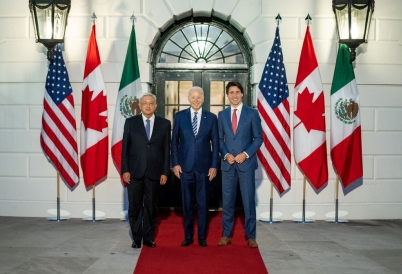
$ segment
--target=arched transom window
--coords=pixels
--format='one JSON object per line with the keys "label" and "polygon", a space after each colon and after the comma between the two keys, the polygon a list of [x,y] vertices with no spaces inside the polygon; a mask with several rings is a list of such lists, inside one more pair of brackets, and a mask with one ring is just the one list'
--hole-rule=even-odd
{"label": "arched transom window", "polygon": [[223,64],[241,64],[245,63],[244,57],[236,41],[229,33],[224,30],[207,23],[198,23],[187,26],[176,31],[166,42],[161,52],[159,63],[208,63],[212,64],[216,63]]}

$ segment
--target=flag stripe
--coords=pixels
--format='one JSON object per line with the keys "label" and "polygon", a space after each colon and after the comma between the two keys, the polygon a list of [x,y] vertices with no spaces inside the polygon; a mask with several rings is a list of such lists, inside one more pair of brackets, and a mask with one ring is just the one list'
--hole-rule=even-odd
{"label": "flag stripe", "polygon": [[69,177],[74,178],[78,177],[74,175],[73,168],[78,168],[77,158],[73,158],[70,151],[68,151],[63,145],[62,147],[63,140],[58,139],[55,133],[45,124],[43,126],[43,130],[41,136],[42,141],[43,139],[43,145],[44,143],[61,164],[63,168],[62,170],[69,174]]}
{"label": "flag stripe", "polygon": [[320,190],[328,181],[328,177],[327,158],[326,143],[324,143],[316,149],[306,158],[298,163],[297,163],[300,168],[304,173],[309,182],[313,185],[316,190]]}
{"label": "flag stripe", "polygon": [[46,83],[44,97],[41,134],[40,139],[41,146],[45,155],[59,172],[61,177],[70,187],[74,187],[79,181],[78,155],[74,103],[71,86],[68,78],[68,74],[66,68],[61,51],[60,46],[56,45],[54,52],[54,57],[49,66]]}
{"label": "flag stripe", "polygon": [[[361,128],[359,127],[350,135],[342,142],[333,148],[332,147],[331,154],[333,164],[342,181],[343,187],[347,187],[348,186],[358,179],[362,177],[363,171],[362,159],[361,132]],[[353,153],[350,152],[353,151]]]}
{"label": "flag stripe", "polygon": [[78,164],[74,165],[76,166],[71,167],[64,162],[56,147],[52,144],[48,145],[49,141],[47,140],[48,138],[45,133],[41,134],[40,142],[45,155],[46,155],[51,162],[54,163],[55,168],[59,171],[60,175],[62,178],[70,187],[74,187],[79,178],[74,170],[77,169],[78,171]]}
{"label": "flag stripe", "polygon": [[[73,146],[76,145],[76,141],[74,138],[75,133],[76,135],[76,131],[65,127],[67,125],[68,127],[69,120],[68,122],[65,118],[64,113],[58,108],[50,107],[47,100],[45,100],[44,103],[44,112],[43,117],[52,128],[54,131],[58,130],[61,134],[60,138],[63,138],[63,141],[67,141],[68,143],[67,145]],[[51,105],[54,102],[50,102]]]}
{"label": "flag stripe", "polygon": [[285,155],[289,155],[288,159],[290,162],[290,148],[288,145],[290,142],[289,112],[289,109],[284,108],[284,112],[278,110],[279,106],[273,110],[267,106],[266,102],[261,98],[259,98],[257,105],[258,110],[262,119],[262,125],[264,128],[264,132],[271,133],[267,135],[270,136],[269,140],[273,145],[276,151],[284,151]]}

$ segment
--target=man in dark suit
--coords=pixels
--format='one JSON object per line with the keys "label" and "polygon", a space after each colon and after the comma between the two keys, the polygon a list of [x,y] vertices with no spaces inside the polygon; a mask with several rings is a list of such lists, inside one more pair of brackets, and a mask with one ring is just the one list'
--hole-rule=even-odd
{"label": "man in dark suit", "polygon": [[203,90],[199,87],[194,87],[189,90],[188,98],[191,107],[176,113],[173,126],[171,153],[174,174],[181,180],[185,238],[181,245],[188,246],[193,243],[194,228],[193,219],[193,210],[196,202],[198,213],[198,242],[201,247],[207,247],[206,236],[208,205],[208,200],[209,182],[216,176],[219,159],[219,145],[217,121],[216,115],[201,108],[204,100]]}
{"label": "man in dark suit", "polygon": [[254,109],[243,105],[242,100],[244,93],[242,85],[238,82],[229,82],[226,86],[226,93],[231,105],[231,106],[218,113],[218,120],[220,151],[222,159],[222,193],[223,205],[222,222],[223,234],[218,246],[225,246],[231,243],[231,236],[234,220],[234,212],[237,182],[239,180],[245,216],[245,232],[248,246],[252,248],[258,247],[256,240],[256,215],[255,192],[255,171],[257,168],[257,158],[256,153],[263,141],[261,122],[258,112]]}
{"label": "man in dark suit", "polygon": [[139,104],[142,114],[131,117],[125,120],[122,147],[122,170],[123,180],[127,183],[129,207],[128,212],[130,226],[133,238],[132,248],[141,248],[141,240],[143,240],[143,244],[149,247],[157,247],[154,241],[157,218],[157,192],[159,184],[163,185],[166,184],[168,175],[170,170],[170,147],[171,125],[170,121],[154,115],[156,108],[156,98],[153,94],[147,93],[142,95]]}

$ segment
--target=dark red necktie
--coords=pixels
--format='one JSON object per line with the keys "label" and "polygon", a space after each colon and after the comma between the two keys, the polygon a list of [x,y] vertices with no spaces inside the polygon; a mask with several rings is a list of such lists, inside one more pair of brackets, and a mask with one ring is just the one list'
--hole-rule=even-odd
{"label": "dark red necktie", "polygon": [[232,119],[232,129],[234,134],[236,134],[237,126],[237,115],[236,113],[237,109],[235,109],[233,110]]}

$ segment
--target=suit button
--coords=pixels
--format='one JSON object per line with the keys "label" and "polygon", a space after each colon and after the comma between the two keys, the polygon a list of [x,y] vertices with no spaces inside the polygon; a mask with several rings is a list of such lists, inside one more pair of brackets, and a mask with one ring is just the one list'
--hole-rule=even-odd
{"label": "suit button", "polygon": [[149,145],[148,146],[149,148]]}

